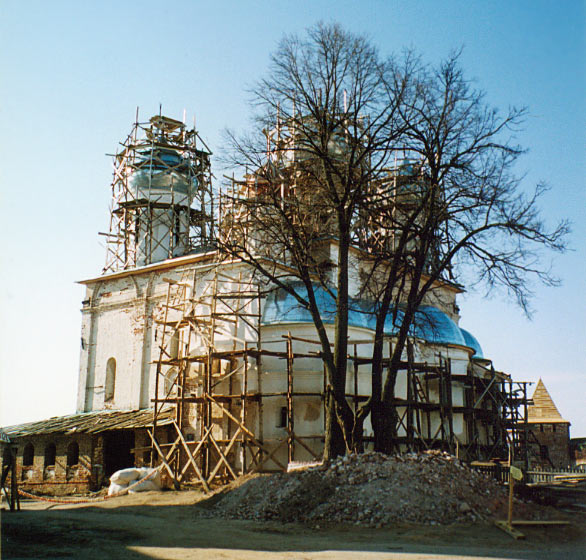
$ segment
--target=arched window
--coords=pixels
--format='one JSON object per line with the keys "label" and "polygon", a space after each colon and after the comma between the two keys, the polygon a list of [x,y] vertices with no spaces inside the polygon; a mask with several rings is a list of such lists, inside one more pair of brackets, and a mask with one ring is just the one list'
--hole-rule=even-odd
{"label": "arched window", "polygon": [[72,442],[68,445],[67,452],[67,466],[70,467],[77,465],[79,462],[79,446],[77,442]]}
{"label": "arched window", "polygon": [[116,366],[116,361],[113,357],[108,360],[106,368],[105,390],[104,397],[104,402],[109,402],[113,400],[114,396],[115,388]]}
{"label": "arched window", "polygon": [[164,386],[165,396],[170,395],[176,395],[176,385],[174,385],[175,381],[177,377],[177,371],[175,368],[171,368],[165,375],[165,379]]}
{"label": "arched window", "polygon": [[56,446],[54,443],[50,443],[45,447],[44,466],[45,468],[50,466],[54,466],[56,461]]}
{"label": "arched window", "polygon": [[34,446],[30,442],[25,445],[23,453],[23,466],[33,466],[34,460]]}

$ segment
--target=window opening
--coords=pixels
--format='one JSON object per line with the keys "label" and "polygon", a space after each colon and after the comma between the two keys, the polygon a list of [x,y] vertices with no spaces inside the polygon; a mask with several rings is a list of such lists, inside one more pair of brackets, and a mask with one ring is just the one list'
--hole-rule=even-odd
{"label": "window opening", "polygon": [[288,420],[287,407],[281,407],[280,409],[279,418],[279,422],[277,426],[278,427],[283,428],[287,427],[288,424]]}
{"label": "window opening", "polygon": [[77,465],[79,462],[79,446],[77,442],[72,442],[68,445],[67,452],[67,466],[70,467]]}
{"label": "window opening", "polygon": [[23,453],[23,466],[33,466],[34,460],[34,447],[31,443],[27,443],[25,446]]}
{"label": "window opening", "polygon": [[54,466],[56,461],[56,445],[53,443],[51,443],[46,446],[45,451],[44,464],[45,468],[47,467]]}
{"label": "window opening", "polygon": [[104,401],[109,402],[113,400],[115,391],[116,364],[116,361],[113,357],[108,360],[106,368],[106,377],[105,386]]}

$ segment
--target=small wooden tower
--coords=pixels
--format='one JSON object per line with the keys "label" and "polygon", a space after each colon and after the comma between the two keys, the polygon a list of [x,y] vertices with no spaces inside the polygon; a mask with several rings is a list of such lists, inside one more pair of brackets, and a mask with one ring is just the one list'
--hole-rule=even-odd
{"label": "small wooden tower", "polygon": [[546,468],[565,468],[570,465],[569,432],[570,423],[562,417],[542,380],[540,378],[532,397],[533,404],[528,406],[528,425],[539,445],[539,450],[531,460],[532,466],[540,466]]}

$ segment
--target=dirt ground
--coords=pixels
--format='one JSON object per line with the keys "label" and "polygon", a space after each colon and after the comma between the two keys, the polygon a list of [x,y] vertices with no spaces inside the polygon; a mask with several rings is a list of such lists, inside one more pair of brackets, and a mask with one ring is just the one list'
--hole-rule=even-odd
{"label": "dirt ground", "polygon": [[[415,560],[431,558],[456,559],[473,558],[586,560],[586,520],[584,515],[573,515],[570,526],[522,528],[527,538],[523,541],[516,541],[495,527],[487,524],[437,526],[397,525],[391,528],[375,529],[347,526],[308,527],[303,525],[231,520],[201,517],[201,509],[209,507],[199,491],[165,491],[128,495],[87,505],[55,505],[27,500],[22,502],[22,511],[13,513],[3,510],[1,520],[1,558],[64,558],[140,560],[151,559],[220,559],[224,560],[249,559],[271,560],[276,559],[404,559]],[[560,520],[569,517],[560,512]]]}

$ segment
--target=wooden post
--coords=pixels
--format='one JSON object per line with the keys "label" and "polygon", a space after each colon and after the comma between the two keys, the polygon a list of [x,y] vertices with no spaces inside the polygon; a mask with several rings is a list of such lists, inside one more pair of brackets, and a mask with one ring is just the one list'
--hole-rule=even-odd
{"label": "wooden post", "polygon": [[[10,456],[10,461],[8,464],[4,463],[3,466],[0,484],[0,492],[4,492],[8,499],[10,512],[20,510],[20,498],[18,492],[18,484],[16,472],[16,447],[9,443],[6,443]],[[9,496],[5,484],[9,474],[10,476],[10,493]]]}
{"label": "wooden post", "polygon": [[[432,436],[431,429],[431,412],[428,406],[426,410],[427,432],[427,437],[428,443],[431,443]],[[427,361],[425,364],[425,375],[424,379],[425,383],[425,392],[427,396],[428,404],[430,401],[430,396],[429,398],[430,393],[429,384],[429,370],[427,366]]]}
{"label": "wooden post", "polygon": [[14,506],[16,510],[20,511],[20,496],[18,490],[17,467],[16,460],[17,462],[17,448],[13,446],[11,453],[12,476],[11,477],[11,491],[12,499],[11,508]]}
{"label": "wooden post", "polygon": [[449,450],[452,454],[454,450],[453,444],[454,440],[453,419],[453,406],[452,387],[451,364],[451,358],[446,358],[446,370],[445,374],[447,410],[448,418],[448,440]]}
{"label": "wooden post", "polygon": [[327,391],[327,374],[325,361],[323,359],[323,354],[320,354],[322,358],[323,383],[323,392],[322,396],[323,400],[323,430],[325,435],[326,430],[327,414],[327,397],[326,399]]}
{"label": "wooden post", "polygon": [[[256,358],[257,380],[258,406],[258,432],[256,435],[260,444],[264,443],[264,424],[262,390],[262,334],[261,329],[262,315],[261,292],[260,284],[257,288],[257,306],[258,310],[257,321],[257,351]],[[262,450],[259,451],[261,460],[262,460]]]}
{"label": "wooden post", "polygon": [[513,508],[514,484],[515,476],[519,476],[520,474],[517,469],[513,466],[514,453],[514,449],[512,445],[512,436],[511,438],[509,452],[509,491],[507,521],[496,521],[495,524],[498,528],[506,532],[515,539],[521,539],[525,538],[525,535],[513,527]]}
{"label": "wooden post", "polygon": [[291,463],[294,459],[294,426],[293,403],[293,354],[291,334],[292,333],[288,332],[287,339],[287,428],[288,436],[287,440],[288,448],[288,462]]}
{"label": "wooden post", "polygon": [[[244,368],[241,386],[241,414],[240,419],[242,425],[246,425],[246,408],[247,404],[246,399],[248,380],[248,343],[245,343],[244,364]],[[242,431],[241,448],[241,474],[246,474],[246,456],[247,452],[245,435]]]}
{"label": "wooden post", "polygon": [[528,448],[529,444],[528,439],[528,410],[527,387],[527,383],[522,381],[523,393],[523,451],[524,455],[523,456],[525,472],[529,470],[529,452]]}
{"label": "wooden post", "polygon": [[412,343],[408,340],[407,345],[407,401],[407,406],[406,410],[407,416],[407,425],[406,429],[407,441],[407,447],[409,451],[414,451],[413,410],[414,408],[413,403],[414,397],[413,393],[412,366],[414,360]]}
{"label": "wooden post", "polygon": [[440,408],[439,406],[440,420],[440,428],[442,441],[442,445],[446,441],[445,418],[445,370],[441,354],[440,354],[439,358],[438,377],[439,400]]}
{"label": "wooden post", "polygon": [[[212,406],[211,400],[206,397],[211,397],[212,389],[213,367],[215,344],[216,320],[218,289],[218,268],[216,267],[214,274],[214,278],[212,288],[210,312],[209,346],[208,351],[207,362],[205,370],[204,389],[204,401],[203,405],[205,409],[204,416],[205,427],[210,435],[213,429]],[[209,476],[211,468],[211,448],[208,440],[204,445],[202,472],[205,479]]]}
{"label": "wooden post", "polygon": [[155,379],[155,388],[154,401],[153,418],[151,455],[150,466],[153,467],[155,466],[156,447],[155,442],[156,437],[157,419],[158,411],[160,410],[159,403],[159,378],[161,374],[161,364],[163,357],[166,330],[167,326],[168,310],[170,302],[171,284],[168,283],[164,316],[163,321],[163,331],[161,337],[159,358],[157,364]]}
{"label": "wooden post", "polygon": [[507,523],[509,527],[512,527],[513,503],[514,489],[514,479],[510,471],[509,473],[509,489],[508,506]]}
{"label": "wooden post", "polygon": [[354,344],[354,372],[354,412],[356,413],[358,409],[358,371],[359,367],[358,365],[357,344]]}

